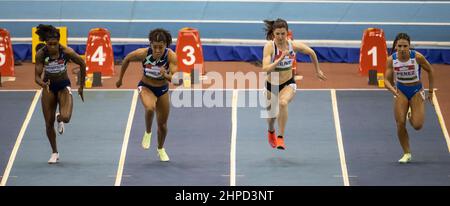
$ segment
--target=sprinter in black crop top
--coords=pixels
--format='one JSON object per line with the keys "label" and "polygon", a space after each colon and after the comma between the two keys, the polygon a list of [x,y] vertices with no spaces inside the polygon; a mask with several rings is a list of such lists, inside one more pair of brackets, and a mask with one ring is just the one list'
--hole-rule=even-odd
{"label": "sprinter in black crop top", "polygon": [[[67,70],[67,64],[69,60],[71,60],[80,66],[80,72],[82,77],[84,77],[86,72],[86,66],[84,60],[70,48],[59,44],[60,35],[58,29],[50,25],[44,25],[40,24],[37,28],[36,34],[38,34],[41,41],[44,41],[46,45],[44,47],[37,51],[36,57],[35,74],[35,82],[42,87],[42,106],[46,127],[46,131],[52,150],[52,154],[48,162],[50,164],[57,163],[59,159],[59,154],[57,149],[56,136],[54,125],[55,119],[57,123],[58,134],[63,134],[64,130],[64,123],[68,123],[71,118],[73,106],[73,99],[70,86],[70,82]],[[78,93],[84,102],[83,94],[84,78],[82,78],[80,87],[78,89]],[[59,110],[57,113],[56,109],[59,104]]]}

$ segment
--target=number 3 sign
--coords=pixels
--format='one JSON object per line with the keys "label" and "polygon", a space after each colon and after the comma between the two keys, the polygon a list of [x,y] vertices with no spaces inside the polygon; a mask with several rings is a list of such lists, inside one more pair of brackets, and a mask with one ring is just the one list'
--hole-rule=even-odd
{"label": "number 3 sign", "polygon": [[178,70],[187,73],[191,73],[193,69],[200,69],[199,74],[203,74],[204,66],[204,62],[203,58],[202,47],[198,30],[191,28],[184,28],[179,31],[178,36],[176,48],[176,52],[178,60]]}

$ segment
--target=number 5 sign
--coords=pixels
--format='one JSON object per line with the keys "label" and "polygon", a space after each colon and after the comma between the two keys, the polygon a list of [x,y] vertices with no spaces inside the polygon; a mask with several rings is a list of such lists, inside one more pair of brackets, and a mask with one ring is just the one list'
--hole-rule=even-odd
{"label": "number 5 sign", "polygon": [[382,29],[374,28],[370,28],[365,30],[362,41],[360,51],[360,59],[359,72],[363,75],[367,76],[369,70],[377,70],[377,73],[381,73],[384,74],[386,68],[387,54],[387,49],[385,37],[384,33]]}
{"label": "number 5 sign", "polygon": [[178,60],[177,62],[179,71],[182,71],[186,73],[191,73],[193,69],[199,69],[198,73],[203,75],[204,65],[202,47],[198,30],[191,28],[184,28],[179,31],[178,36],[176,48],[176,52]]}
{"label": "number 5 sign", "polygon": [[88,37],[85,56],[86,58],[86,69],[88,74],[91,74],[95,72],[101,72],[102,76],[114,76],[114,59],[111,41],[110,37],[110,33],[107,29],[101,28],[96,28],[90,30]]}

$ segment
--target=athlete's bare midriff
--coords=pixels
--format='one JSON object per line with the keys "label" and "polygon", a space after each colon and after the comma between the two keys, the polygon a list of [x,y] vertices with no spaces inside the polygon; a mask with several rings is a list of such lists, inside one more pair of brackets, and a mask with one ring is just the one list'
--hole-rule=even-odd
{"label": "athlete's bare midriff", "polygon": [[159,80],[144,76],[143,76],[141,80],[142,82],[151,86],[158,87],[164,86],[164,85],[168,84],[167,80],[163,79],[165,80]]}
{"label": "athlete's bare midriff", "polygon": [[[266,79],[267,81],[273,85],[280,85],[286,82],[292,78],[292,68],[288,69],[290,70],[276,72],[277,71],[270,72],[266,75],[268,75]],[[275,80],[274,78],[272,82],[271,73],[276,73],[274,72],[278,73],[279,75],[279,80],[280,81],[276,82],[276,78]]]}

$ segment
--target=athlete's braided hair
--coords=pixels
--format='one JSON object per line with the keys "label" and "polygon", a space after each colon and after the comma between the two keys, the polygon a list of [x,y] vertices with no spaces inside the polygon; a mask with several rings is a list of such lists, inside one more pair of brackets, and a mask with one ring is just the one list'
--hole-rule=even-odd
{"label": "athlete's braided hair", "polygon": [[151,30],[149,34],[149,38],[150,44],[153,42],[161,42],[161,41],[166,43],[166,47],[169,47],[172,42],[172,37],[169,31],[165,30],[161,28],[156,28],[158,29]]}
{"label": "athlete's braided hair", "polygon": [[39,24],[35,33],[39,36],[39,40],[42,41],[48,41],[48,40],[53,38],[58,40],[59,42],[60,38],[60,33],[58,29],[51,25],[49,25]]}

